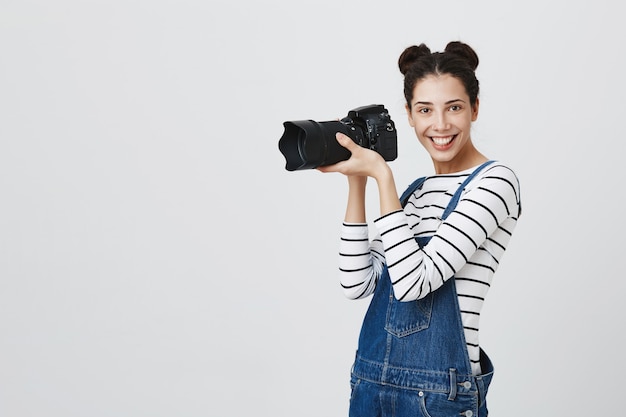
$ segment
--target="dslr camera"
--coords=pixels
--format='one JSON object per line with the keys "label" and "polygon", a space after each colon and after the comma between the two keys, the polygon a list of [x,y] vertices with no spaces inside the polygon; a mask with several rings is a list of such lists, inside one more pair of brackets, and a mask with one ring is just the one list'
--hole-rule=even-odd
{"label": "dslr camera", "polygon": [[283,122],[284,132],[279,141],[279,149],[286,159],[286,169],[290,171],[310,169],[333,164],[350,158],[352,153],[338,143],[335,136],[337,132],[344,133],[360,146],[376,151],[388,162],[397,159],[397,132],[394,123],[383,105],[369,105],[356,108],[349,111],[347,116],[339,121],[316,122],[312,120],[289,121]]}

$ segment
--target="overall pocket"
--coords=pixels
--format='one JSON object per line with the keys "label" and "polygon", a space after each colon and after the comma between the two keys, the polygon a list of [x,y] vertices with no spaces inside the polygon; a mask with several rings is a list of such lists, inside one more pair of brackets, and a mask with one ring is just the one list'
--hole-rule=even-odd
{"label": "overall pocket", "polygon": [[421,412],[419,415],[424,417],[447,416],[469,416],[478,417],[479,413],[476,403],[476,398],[472,396],[462,396],[450,401],[447,393],[420,391],[417,395],[420,403],[419,407]]}
{"label": "overall pocket", "polygon": [[428,328],[432,314],[433,296],[432,292],[422,299],[407,302],[400,302],[394,296],[392,291],[390,291],[385,330],[396,337],[404,337],[422,330]]}

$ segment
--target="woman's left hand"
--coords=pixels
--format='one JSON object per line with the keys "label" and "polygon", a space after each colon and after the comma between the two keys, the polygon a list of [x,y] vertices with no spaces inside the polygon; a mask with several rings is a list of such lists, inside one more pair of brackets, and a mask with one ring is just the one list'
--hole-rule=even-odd
{"label": "woman's left hand", "polygon": [[319,167],[317,169],[322,172],[338,172],[348,176],[366,176],[376,178],[388,171],[389,167],[383,157],[378,153],[372,150],[362,147],[357,144],[350,138],[346,135],[338,132],[336,138],[339,144],[350,151],[351,155],[349,159],[332,165]]}

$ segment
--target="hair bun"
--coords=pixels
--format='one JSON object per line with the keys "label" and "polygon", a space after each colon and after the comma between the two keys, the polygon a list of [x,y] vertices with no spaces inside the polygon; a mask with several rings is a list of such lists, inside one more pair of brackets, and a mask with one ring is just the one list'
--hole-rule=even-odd
{"label": "hair bun", "polygon": [[445,50],[446,53],[457,55],[467,61],[467,62],[473,70],[477,70],[476,69],[479,63],[479,58],[475,51],[468,45],[464,43],[457,41],[452,41],[447,44]]}
{"label": "hair bun", "polygon": [[431,53],[430,49],[423,43],[418,46],[414,45],[407,48],[403,51],[398,60],[398,65],[401,73],[405,75],[413,64],[423,56],[428,55]]}

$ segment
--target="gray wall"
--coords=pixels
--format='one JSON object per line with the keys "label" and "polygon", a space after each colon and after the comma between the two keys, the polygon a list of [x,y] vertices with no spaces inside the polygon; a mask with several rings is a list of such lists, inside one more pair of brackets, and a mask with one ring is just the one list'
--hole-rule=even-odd
{"label": "gray wall", "polygon": [[[466,41],[480,55],[481,111],[473,131],[474,143],[488,156],[514,166],[522,183],[524,212],[485,305],[480,341],[496,363],[496,374],[488,400],[494,416],[614,415],[622,409],[617,392],[624,370],[620,331],[623,327],[623,219],[621,201],[624,106],[624,28],[614,1],[441,2],[348,0],[239,2],[186,0],[4,1],[0,8],[0,415],[10,417],[41,416],[295,416],[347,416],[349,371],[366,302],[349,302],[340,291],[336,270],[338,236],[347,190],[345,178],[312,171],[287,173],[277,145],[285,119],[334,120],[360,104],[384,103],[399,127],[399,158],[391,163],[400,191],[415,177],[432,173],[432,164],[406,122],[397,58],[406,46],[422,42],[440,51],[450,39]],[[374,188],[368,201],[370,220],[378,214]]]}

